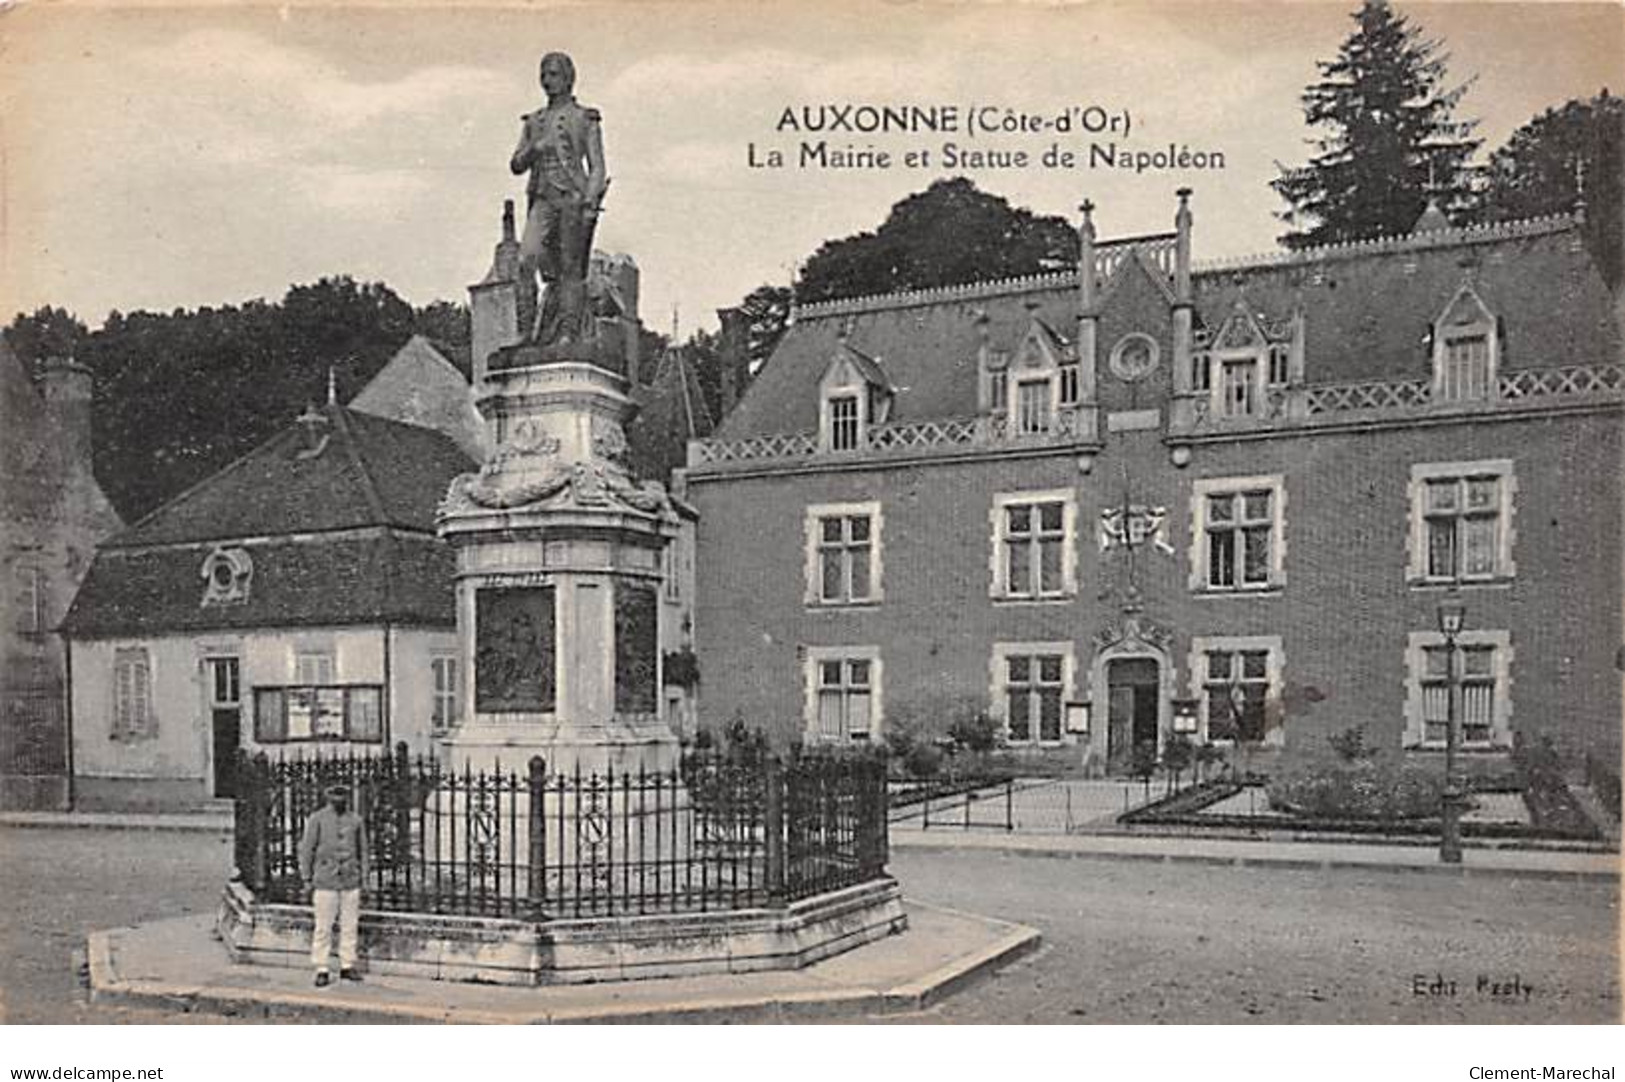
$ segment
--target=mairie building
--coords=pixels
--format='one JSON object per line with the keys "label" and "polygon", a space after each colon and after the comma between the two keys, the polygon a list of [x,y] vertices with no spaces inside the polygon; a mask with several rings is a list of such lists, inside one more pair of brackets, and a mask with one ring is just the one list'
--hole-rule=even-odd
{"label": "mairie building", "polygon": [[1455,661],[1463,747],[1474,759],[1503,761],[1516,741],[1549,738],[1568,761],[1618,762],[1621,719],[1622,308],[1582,243],[1583,212],[1463,230],[1430,206],[1408,236],[1202,263],[1188,190],[1179,192],[1174,232],[1101,241],[1085,205],[1078,271],[806,305],[717,434],[689,444],[688,494],[699,511],[696,640],[710,718],[743,717],[804,742],[879,742],[895,724],[941,730],[967,712],[990,716],[1008,747],[1071,760],[1091,773],[1124,770],[1136,745],[1164,746],[1172,734],[1264,756],[1328,753],[1330,738],[1354,729],[1387,753],[1426,754],[1445,746],[1450,667],[1436,611],[1453,594],[1467,606]]}

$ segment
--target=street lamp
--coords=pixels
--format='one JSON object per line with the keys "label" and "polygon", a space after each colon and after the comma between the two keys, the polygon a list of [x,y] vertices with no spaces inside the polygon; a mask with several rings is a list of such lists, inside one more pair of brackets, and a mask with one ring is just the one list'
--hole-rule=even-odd
{"label": "street lamp", "polygon": [[1437,616],[1439,629],[1445,641],[1446,657],[1446,741],[1445,782],[1442,799],[1440,859],[1442,863],[1459,864],[1462,860],[1459,822],[1463,795],[1456,769],[1456,762],[1460,740],[1457,700],[1458,685],[1456,659],[1456,642],[1464,623],[1466,606],[1453,589],[1438,605]]}

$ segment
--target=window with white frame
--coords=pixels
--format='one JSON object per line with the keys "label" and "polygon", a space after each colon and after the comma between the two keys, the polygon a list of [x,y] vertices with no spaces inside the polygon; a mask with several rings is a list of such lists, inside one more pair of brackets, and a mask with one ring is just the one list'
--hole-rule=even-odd
{"label": "window with white frame", "polygon": [[1192,589],[1205,592],[1241,592],[1271,589],[1284,585],[1284,480],[1279,475],[1249,478],[1200,479],[1193,484],[1192,509]]}
{"label": "window with white frame", "polygon": [[1050,433],[1052,412],[1051,405],[1052,387],[1049,378],[1020,380],[1017,384],[1016,415],[1016,432],[1020,435],[1043,435]]}
{"label": "window with white frame", "polygon": [[142,740],[156,736],[157,726],[153,704],[151,659],[146,647],[116,648],[114,655],[113,714],[110,735],[114,741]]}
{"label": "window with white frame", "polygon": [[1074,556],[1076,521],[1076,502],[1069,489],[1045,492],[1003,494],[996,497],[993,512],[994,542],[993,592],[995,596],[1010,599],[1038,599],[1066,597],[1076,591]]}
{"label": "window with white frame", "polygon": [[1191,674],[1205,740],[1216,742],[1280,744],[1283,738],[1278,713],[1281,695],[1283,663],[1281,639],[1271,636],[1196,638],[1192,644]]}
{"label": "window with white frame", "polygon": [[1006,740],[1012,744],[1055,744],[1063,741],[1065,702],[1071,698],[1074,677],[1072,644],[1065,642],[1001,643],[995,645],[991,661],[991,697],[995,712],[1004,727]]}
{"label": "window with white frame", "polygon": [[1435,401],[1452,402],[1476,401],[1496,397],[1500,344],[1498,320],[1469,282],[1464,282],[1434,324],[1432,331],[1433,392]]}
{"label": "window with white frame", "polygon": [[878,738],[880,730],[881,665],[878,650],[872,647],[819,647],[809,649],[807,660],[807,731],[810,739],[821,743],[844,743],[867,742]]}
{"label": "window with white frame", "polygon": [[432,713],[432,731],[437,734],[445,733],[457,724],[460,719],[460,699],[458,685],[458,664],[455,656],[445,655],[431,658],[433,686]]}
{"label": "window with white frame", "polygon": [[1500,747],[1510,745],[1511,634],[1504,630],[1472,629],[1458,634],[1453,658],[1443,636],[1435,631],[1410,633],[1407,650],[1408,693],[1405,742],[1408,747],[1445,747],[1450,713],[1451,667],[1453,663],[1457,690],[1455,706],[1463,747]]}
{"label": "window with white frame", "polygon": [[860,423],[860,395],[854,394],[831,395],[828,400],[829,432],[829,445],[832,450],[841,451],[856,450],[860,445],[861,428]]}
{"label": "window with white frame", "polygon": [[1411,579],[1419,583],[1488,581],[1513,575],[1511,523],[1515,482],[1511,460],[1488,460],[1487,461],[1413,465],[1411,476]]}
{"label": "window with white frame", "polygon": [[807,550],[806,583],[806,602],[818,605],[845,605],[878,602],[881,598],[880,506],[877,501],[851,504],[816,505],[808,508],[805,525]]}
{"label": "window with white frame", "polygon": [[1225,358],[1220,361],[1217,412],[1222,417],[1239,417],[1250,416],[1256,413],[1257,399],[1256,390],[1258,362],[1255,357],[1241,358]]}
{"label": "window with white frame", "polygon": [[1474,333],[1446,335],[1443,345],[1438,384],[1440,398],[1444,401],[1463,401],[1484,399],[1491,396],[1492,382],[1490,336],[1485,330]]}

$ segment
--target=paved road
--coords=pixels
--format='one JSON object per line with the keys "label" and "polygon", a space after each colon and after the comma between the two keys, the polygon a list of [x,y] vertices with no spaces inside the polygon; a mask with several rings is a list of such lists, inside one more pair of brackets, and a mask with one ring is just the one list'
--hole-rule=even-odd
{"label": "paved road", "polygon": [[[898,851],[893,867],[914,898],[1036,925],[1047,943],[1038,954],[960,993],[913,1020],[929,1022],[1598,1022],[1619,1020],[1617,959],[1618,893],[1615,884],[1443,876],[1400,872],[1312,871],[1020,857],[992,853]],[[135,1022],[218,1021],[211,1017],[85,1005],[70,960],[89,930],[213,908],[230,858],[228,843],[215,835],[0,828],[0,1019],[11,1022]],[[1413,995],[1417,974],[1456,982],[1456,995]],[[1478,976],[1534,989],[1498,999],[1478,989]]]}

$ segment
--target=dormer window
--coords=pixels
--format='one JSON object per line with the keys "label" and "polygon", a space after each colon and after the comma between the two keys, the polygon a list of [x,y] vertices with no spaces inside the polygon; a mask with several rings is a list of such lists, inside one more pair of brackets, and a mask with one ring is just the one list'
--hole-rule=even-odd
{"label": "dormer window", "polygon": [[1445,402],[1479,401],[1495,397],[1497,387],[1499,339],[1496,319],[1468,281],[1461,286],[1433,328],[1432,341],[1433,388],[1435,400]]}
{"label": "dormer window", "polygon": [[1049,433],[1051,426],[1051,406],[1052,384],[1049,378],[1021,380],[1017,386],[1016,413],[1016,432],[1021,435],[1040,435]]}
{"label": "dormer window", "polygon": [[1257,358],[1226,358],[1221,362],[1217,404],[1219,415],[1226,417],[1243,417],[1253,415],[1256,411],[1256,391],[1258,364]]}
{"label": "dormer window", "polygon": [[829,416],[830,448],[836,451],[856,450],[860,444],[861,421],[860,414],[860,397],[855,394],[832,395],[828,401]]}
{"label": "dormer window", "polygon": [[1447,339],[1444,344],[1442,366],[1438,378],[1441,399],[1448,401],[1476,400],[1490,397],[1490,350],[1488,334],[1480,332],[1455,336]]}
{"label": "dormer window", "polygon": [[823,449],[832,452],[852,452],[866,447],[868,425],[885,423],[888,418],[893,392],[877,361],[861,353],[843,341],[839,351],[832,357],[821,381],[820,436]]}

